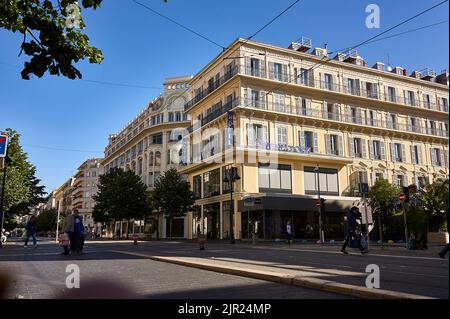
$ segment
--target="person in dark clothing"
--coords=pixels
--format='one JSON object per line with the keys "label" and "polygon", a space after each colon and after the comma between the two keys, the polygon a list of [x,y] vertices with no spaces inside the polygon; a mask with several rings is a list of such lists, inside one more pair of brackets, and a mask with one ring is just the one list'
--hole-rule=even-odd
{"label": "person in dark clothing", "polygon": [[447,253],[449,252],[450,244],[448,244],[439,252],[438,256],[439,254],[440,258],[444,259]]}
{"label": "person in dark clothing", "polygon": [[83,235],[84,237],[84,229],[82,216],[79,213],[77,209],[76,208],[73,212],[74,231],[72,235],[71,244],[71,248],[72,252],[80,253],[82,249],[81,245],[82,237]]}
{"label": "person in dark clothing", "polygon": [[37,220],[36,216],[32,215],[26,225],[26,239],[24,245],[24,247],[27,247],[28,241],[30,237],[32,237],[33,243],[33,247],[35,248],[38,246],[36,242],[36,232],[37,228],[36,226]]}
{"label": "person in dark clothing", "polygon": [[358,224],[357,222],[357,218],[359,211],[358,207],[353,206],[355,207],[352,207],[347,215],[348,232],[341,250],[344,254],[348,254],[347,250],[346,252],[346,248],[348,245],[349,241],[353,238],[356,242],[362,254],[366,254],[368,250],[365,250],[361,244],[360,238],[359,237],[356,233],[356,229]]}

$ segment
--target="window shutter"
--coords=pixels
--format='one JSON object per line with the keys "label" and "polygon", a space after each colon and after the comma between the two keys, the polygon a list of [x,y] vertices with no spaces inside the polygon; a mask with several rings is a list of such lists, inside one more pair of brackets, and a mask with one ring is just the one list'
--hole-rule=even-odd
{"label": "window shutter", "polygon": [[387,101],[388,99],[388,90],[386,85],[384,85],[384,100]]}
{"label": "window shutter", "polygon": [[304,100],[300,97],[295,99],[295,113],[299,115],[302,115],[302,102],[303,104],[302,100]]}
{"label": "window shutter", "polygon": [[348,138],[349,144],[349,155],[350,157],[354,157],[355,156],[354,149],[354,139],[351,137]]}
{"label": "window shutter", "polygon": [[413,164],[416,164],[417,162],[415,151],[415,149],[414,145],[412,145],[410,146],[411,152],[411,159]]}
{"label": "window shutter", "polygon": [[321,89],[325,88],[325,78],[323,73],[319,73],[320,83],[320,88],[323,88]]}
{"label": "window shutter", "polygon": [[359,79],[356,79],[355,82],[355,94],[359,96],[361,92],[361,84]]}
{"label": "window shutter", "polygon": [[444,151],[442,148],[440,151],[440,166],[446,167],[444,166],[446,166],[445,163],[445,158]]}
{"label": "window shutter", "polygon": [[307,115],[311,116],[311,111],[310,113],[311,107],[311,100],[309,99],[305,99],[306,103]]}
{"label": "window shutter", "polygon": [[298,68],[294,67],[294,78],[295,76],[293,83],[298,84],[300,83],[299,79]]}
{"label": "window shutter", "polygon": [[372,161],[374,158],[374,152],[373,141],[371,140],[369,140],[369,157]]}
{"label": "window shutter", "polygon": [[407,130],[412,131],[412,120],[410,116],[409,115],[407,120],[408,122],[408,126]]}
{"label": "window shutter", "polygon": [[249,57],[245,57],[245,74],[250,75],[251,75],[251,58]]}
{"label": "window shutter", "polygon": [[431,158],[431,164],[432,166],[436,166],[436,153],[434,152],[434,148],[430,148]]}
{"label": "window shutter", "polygon": [[347,120],[350,124],[352,122],[351,113],[351,106],[347,105],[346,110],[347,108]]}
{"label": "window shutter", "polygon": [[421,145],[417,145],[417,159],[416,159],[418,164],[421,165],[422,163]]}
{"label": "window shutter", "polygon": [[403,144],[401,144],[402,155],[401,156],[401,162],[406,162],[406,146]]}
{"label": "window shutter", "polygon": [[244,105],[247,106],[248,96],[248,89],[246,88],[244,88],[244,98],[245,102]]}
{"label": "window shutter", "polygon": [[361,139],[362,153],[362,158],[367,158],[367,149],[366,144],[367,146],[367,140],[365,139]]}
{"label": "window shutter", "polygon": [[408,104],[408,97],[407,92],[408,91],[404,90],[403,89],[404,97],[405,104]]}
{"label": "window shutter", "polygon": [[282,78],[284,82],[288,82],[288,72],[287,65],[283,64],[283,73]]}
{"label": "window shutter", "polygon": [[334,103],[333,106],[333,111],[334,113],[333,118],[338,121],[340,121],[340,108],[338,103]]}
{"label": "window shutter", "polygon": [[328,102],[324,101],[323,104],[323,112],[322,117],[328,119]]}
{"label": "window shutter", "polygon": [[357,107],[356,111],[357,117],[357,118],[355,122],[359,124],[362,124],[362,112],[360,107]]}
{"label": "window shutter", "polygon": [[335,83],[337,83],[336,78],[336,77],[334,74],[331,78],[331,90],[333,91],[337,91]]}
{"label": "window shutter", "polygon": [[350,93],[348,90],[348,78],[346,78],[344,77],[343,79],[344,93]]}
{"label": "window shutter", "polygon": [[264,109],[266,108],[266,92],[264,91],[260,91],[260,107]]}
{"label": "window shutter", "polygon": [[269,79],[274,79],[274,64],[273,62],[269,62]]}
{"label": "window shutter", "polygon": [[305,135],[304,131],[300,131],[299,133],[300,141],[300,147],[304,148],[305,146]]}
{"label": "window shutter", "polygon": [[374,83],[372,84],[373,90],[373,95],[372,97],[379,99],[378,90],[378,83]]}
{"label": "window shutter", "polygon": [[325,143],[326,153],[327,155],[331,154],[331,150],[330,146],[331,146],[330,136],[329,134],[325,134]]}
{"label": "window shutter", "polygon": [[261,76],[262,78],[266,78],[266,65],[265,60],[260,60]]}
{"label": "window shutter", "polygon": [[248,140],[248,146],[252,146],[255,145],[255,139],[253,125],[252,123],[249,123],[247,128]]}
{"label": "window shutter", "polygon": [[318,135],[315,131],[313,134],[314,140],[314,153],[318,153],[319,152],[318,147]]}
{"label": "window shutter", "polygon": [[395,144],[393,143],[390,144],[391,148],[391,159],[394,163],[397,159],[395,147]]}
{"label": "window shutter", "polygon": [[267,135],[267,127],[265,126],[262,127],[263,133],[263,143],[267,143],[268,142]]}
{"label": "window shutter", "polygon": [[338,136],[338,143],[339,147],[338,145],[339,149],[338,150],[339,156],[343,157],[344,156],[343,151],[343,140],[342,136]]}
{"label": "window shutter", "polygon": [[381,156],[381,160],[386,160],[385,144],[385,143],[381,141],[380,144],[380,150]]}

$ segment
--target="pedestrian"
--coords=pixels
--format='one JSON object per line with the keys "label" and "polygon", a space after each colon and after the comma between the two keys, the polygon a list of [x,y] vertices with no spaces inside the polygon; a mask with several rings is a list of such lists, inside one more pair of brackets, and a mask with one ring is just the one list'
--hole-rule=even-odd
{"label": "pedestrian", "polygon": [[66,209],[64,223],[62,228],[64,233],[61,239],[62,245],[64,250],[62,254],[65,255],[69,255],[70,253],[70,247],[72,247],[72,241],[74,229],[74,221],[72,213],[70,209]]}
{"label": "pedestrian", "polygon": [[305,229],[306,236],[304,237],[310,238],[313,231],[313,227],[308,223],[307,222]]}
{"label": "pedestrian", "polygon": [[79,211],[76,209],[73,210],[73,215],[74,231],[72,236],[71,247],[72,252],[76,252],[78,254],[82,252],[84,241],[84,232],[83,219],[81,215],[79,215]]}
{"label": "pedestrian", "polygon": [[357,222],[357,218],[359,211],[359,209],[355,206],[353,206],[348,213],[347,216],[348,232],[341,250],[344,254],[348,254],[349,253],[345,250],[350,240],[353,239],[356,241],[357,245],[361,252],[361,254],[366,254],[368,251],[362,247],[359,236],[356,233],[357,226],[358,226]]}
{"label": "pedestrian", "polygon": [[448,244],[439,252],[438,256],[439,254],[440,258],[444,259],[446,255],[449,251],[450,244]]}
{"label": "pedestrian", "polygon": [[36,227],[37,220],[36,216],[32,215],[28,221],[25,228],[26,228],[26,239],[24,245],[24,247],[27,247],[29,237],[32,237],[33,241],[33,247],[36,248],[37,248],[36,238],[36,234],[37,226]]}
{"label": "pedestrian", "polygon": [[290,246],[292,239],[292,229],[291,222],[289,221],[287,221],[286,230],[288,237],[288,245]]}

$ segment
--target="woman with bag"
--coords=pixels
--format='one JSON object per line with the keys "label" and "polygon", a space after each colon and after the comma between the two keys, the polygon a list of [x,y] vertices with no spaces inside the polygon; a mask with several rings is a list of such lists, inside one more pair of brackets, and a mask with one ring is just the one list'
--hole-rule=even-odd
{"label": "woman with bag", "polygon": [[72,213],[70,209],[65,210],[65,217],[62,229],[63,233],[61,234],[59,239],[60,243],[64,250],[62,254],[63,255],[68,255],[70,254],[71,238],[74,231],[74,221]]}

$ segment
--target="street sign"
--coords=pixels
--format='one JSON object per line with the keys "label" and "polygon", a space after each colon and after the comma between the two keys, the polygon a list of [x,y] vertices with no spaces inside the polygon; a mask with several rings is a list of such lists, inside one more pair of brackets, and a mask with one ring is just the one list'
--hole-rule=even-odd
{"label": "street sign", "polygon": [[399,200],[403,202],[406,200],[406,195],[403,193],[402,192],[399,196]]}
{"label": "street sign", "polygon": [[368,183],[360,183],[360,189],[361,193],[366,194],[369,192],[369,188]]}
{"label": "street sign", "polygon": [[6,157],[7,149],[7,147],[8,137],[4,135],[0,135],[0,158],[2,158]]}

